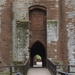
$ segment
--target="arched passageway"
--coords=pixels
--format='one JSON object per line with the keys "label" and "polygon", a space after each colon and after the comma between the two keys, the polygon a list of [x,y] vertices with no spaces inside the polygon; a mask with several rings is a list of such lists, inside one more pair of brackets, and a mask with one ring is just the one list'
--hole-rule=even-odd
{"label": "arched passageway", "polygon": [[46,52],[45,48],[42,43],[41,43],[38,41],[34,43],[30,50],[30,66],[33,67],[33,64],[34,56],[38,54],[39,55],[41,56],[42,60],[41,59],[42,63],[42,67],[46,67]]}
{"label": "arched passageway", "polygon": [[41,56],[37,54],[37,55],[34,56],[33,61],[33,67],[42,67],[42,60]]}

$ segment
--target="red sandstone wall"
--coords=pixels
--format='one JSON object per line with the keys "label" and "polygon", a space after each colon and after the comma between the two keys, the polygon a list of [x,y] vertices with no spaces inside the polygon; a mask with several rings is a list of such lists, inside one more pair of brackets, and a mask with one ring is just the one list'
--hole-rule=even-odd
{"label": "red sandstone wall", "polygon": [[11,58],[10,57],[11,53],[11,49],[12,45],[11,47],[12,43],[11,41],[12,37],[12,28],[11,30],[12,25],[11,22],[12,24],[11,20],[12,16],[11,14],[12,8],[11,10],[11,5],[10,1],[7,0],[5,4],[1,6],[0,6],[2,9],[0,12],[2,13],[0,17],[1,21],[1,27],[0,40],[0,51],[1,57],[0,55],[1,58],[0,63],[1,61],[0,65],[2,66],[3,65],[9,65]]}
{"label": "red sandstone wall", "polygon": [[[54,60],[64,61],[64,63],[68,63],[68,50],[67,46],[68,38],[68,33],[66,29],[67,22],[68,24],[70,20],[71,21],[73,20],[71,19],[67,19],[67,15],[66,12],[71,10],[73,9],[67,9],[69,8],[65,6],[65,0],[38,0],[40,1],[36,0],[33,0],[33,3],[29,5],[42,5],[46,7],[47,9],[47,20],[57,20],[58,22],[58,32],[59,30],[58,35],[58,39],[59,37],[58,41],[54,42],[56,41],[53,41],[49,44],[47,44],[47,57],[48,57]],[[12,40],[11,42],[12,36],[12,23],[11,25],[12,21],[12,6],[9,0],[7,0],[7,3],[6,1],[5,5],[0,6],[1,7],[2,7],[4,8],[0,10],[0,12],[2,12],[1,16],[0,14],[1,23],[1,27],[0,25],[1,30],[0,37],[0,55],[1,59],[0,57],[0,62],[3,62],[1,63],[3,64],[0,63],[1,66],[2,64],[4,65],[6,65],[10,63],[11,58],[10,58],[12,47]],[[57,51],[58,52],[55,52],[55,48]],[[27,15],[27,20],[28,18],[28,13]]]}
{"label": "red sandstone wall", "polygon": [[62,60],[64,64],[68,64],[68,55],[67,42],[68,40],[66,28],[65,15],[65,10],[66,12],[65,8],[66,10],[65,6],[65,2],[66,1],[62,0],[59,2],[61,3],[60,6],[60,34],[59,32],[60,36],[60,47],[62,58]]}
{"label": "red sandstone wall", "polygon": [[61,10],[61,14],[62,14],[60,18],[61,18],[61,23],[59,24],[63,26],[60,26],[60,31],[61,31],[60,35],[61,39],[60,37],[61,41],[61,46],[62,54],[64,55],[62,55],[64,63],[67,64],[68,63],[72,65],[75,65],[74,61],[75,63],[75,56],[74,58],[75,54],[75,8],[74,10],[75,6],[75,1],[73,0],[74,1],[70,0],[62,0],[62,1],[61,5],[62,3]]}
{"label": "red sandstone wall", "polygon": [[[59,7],[59,0],[38,0],[40,1],[36,0],[33,0],[33,4],[31,4],[31,6],[34,5],[41,5],[46,7],[47,8],[46,13],[47,11],[47,21],[57,21],[58,26],[57,30],[59,31],[59,27],[60,26],[59,23],[59,15],[60,17],[59,13],[60,14],[59,10],[60,12]],[[52,43],[47,43],[47,57],[53,60],[57,60],[61,61],[62,60],[61,56],[62,57],[60,53],[61,53],[61,49],[60,51],[59,46],[60,48],[59,44],[61,43],[57,42],[59,41],[59,39],[57,41],[52,41],[50,42]],[[46,40],[47,38],[49,36],[46,36]],[[47,28],[47,24],[46,22],[46,26]],[[58,35],[60,34],[59,33],[58,31]],[[49,39],[48,41],[50,41]],[[41,35],[42,35],[42,34],[41,33]],[[33,41],[34,41],[34,40],[33,39]],[[59,37],[58,38],[60,37],[58,36]]]}
{"label": "red sandstone wall", "polygon": [[[12,12],[12,7],[10,6],[12,6],[10,2],[10,1],[7,0],[6,4],[3,6],[1,7],[5,8],[1,10],[2,12],[2,16],[1,14],[2,18],[1,29],[2,30],[0,36],[0,40],[1,40],[0,44],[1,52],[1,58],[2,56],[1,62],[5,64],[7,63],[8,64],[10,62],[11,58],[10,59],[11,55],[10,57],[11,53],[10,55],[11,51],[12,47],[11,48],[12,44],[11,40],[12,38],[12,27],[11,29],[12,26],[11,21],[12,23],[11,17],[12,19],[12,14],[11,10]],[[50,1],[46,0],[42,0],[36,1],[38,0],[33,0],[33,3],[29,5],[41,5],[46,7],[47,9],[47,20],[58,20],[58,26],[59,24],[59,1],[57,0],[48,0]],[[61,60],[60,56],[61,54],[60,55],[60,51],[58,48],[59,43],[58,45],[57,42],[59,41],[55,42],[53,41],[49,44],[47,44],[47,57],[52,58],[54,60],[58,60],[56,59]],[[57,52],[54,52],[54,49],[58,49],[58,50]],[[13,14],[14,16],[14,13]]]}

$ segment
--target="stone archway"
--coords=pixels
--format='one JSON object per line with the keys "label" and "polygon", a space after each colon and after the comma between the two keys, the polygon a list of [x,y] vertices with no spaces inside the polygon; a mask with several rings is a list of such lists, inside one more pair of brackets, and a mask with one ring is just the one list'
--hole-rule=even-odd
{"label": "stone archway", "polygon": [[38,41],[34,43],[30,50],[30,66],[33,67],[33,59],[36,54],[40,55],[42,59],[42,67],[46,67],[46,52],[45,48],[42,43],[41,43]]}

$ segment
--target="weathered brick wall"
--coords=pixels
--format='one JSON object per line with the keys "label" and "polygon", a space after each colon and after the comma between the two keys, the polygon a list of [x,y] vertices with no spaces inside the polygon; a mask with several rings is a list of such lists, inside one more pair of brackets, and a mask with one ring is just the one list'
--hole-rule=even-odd
{"label": "weathered brick wall", "polygon": [[28,57],[28,53],[29,41],[29,33],[28,35],[29,31],[28,26],[29,28],[28,23],[28,17],[29,19],[28,14],[28,8],[29,4],[28,6],[28,0],[23,1],[25,0],[13,0],[12,5],[13,18],[12,27],[12,42],[13,40],[12,47],[13,52],[12,50],[13,56],[12,55],[13,59],[12,61],[18,63],[19,62],[23,63],[25,61],[26,57],[27,55]]}
{"label": "weathered brick wall", "polygon": [[[0,63],[1,61],[0,65],[5,65],[9,63],[10,63],[11,57],[13,57],[13,60],[11,61],[25,61],[25,55],[28,56],[29,39],[29,35],[31,32],[29,30],[29,23],[28,25],[29,19],[29,12],[28,7],[32,6],[33,5],[41,5],[46,7],[47,9],[47,24],[46,22],[47,28],[47,57],[51,59],[51,60],[55,60],[62,61],[66,64],[69,62],[71,64],[75,64],[75,42],[74,44],[75,38],[75,24],[74,26],[75,13],[74,9],[75,5],[75,0],[12,0],[12,4],[10,0],[1,0],[0,3]],[[11,50],[12,50],[12,54],[11,54]],[[12,38],[12,43],[11,41]],[[9,55],[13,55],[11,56]],[[25,38],[22,38],[23,37]]]}
{"label": "weathered brick wall", "polygon": [[[61,27],[61,37],[62,41],[61,39],[61,45],[64,47],[61,47],[63,55],[63,60],[65,64],[69,63],[70,64],[75,65],[75,41],[74,43],[75,39],[75,16],[74,18],[75,14],[75,8],[74,10],[75,6],[75,0],[62,0],[62,4],[61,8],[62,6],[61,10],[62,8],[61,15],[61,24],[59,25],[63,25]],[[67,60],[68,60],[68,61],[67,62]],[[73,68],[72,67],[72,69],[73,69]]]}
{"label": "weathered brick wall", "polygon": [[46,7],[47,9],[47,20],[58,20],[59,14],[59,0],[33,0],[33,4],[31,5],[42,5]]}
{"label": "weathered brick wall", "polygon": [[[59,22],[59,0],[52,0],[48,2],[47,5],[48,5],[47,8],[47,52],[48,58],[50,58],[52,60],[59,60],[60,62],[61,59],[60,54],[61,56],[60,51],[58,48],[59,42],[58,44],[59,36],[59,25],[60,27]],[[52,21],[52,25],[51,23]],[[50,29],[49,27],[50,25]]]}
{"label": "weathered brick wall", "polygon": [[[49,25],[51,25],[51,21],[55,24],[54,22],[57,22],[56,28],[57,33],[53,32],[55,31],[55,29],[50,31],[49,30],[51,29],[47,28],[49,33],[48,35],[47,33],[47,37],[46,40],[48,37],[47,44],[47,53],[48,57],[52,59],[52,60],[61,59],[60,56],[60,52],[61,51],[57,50],[58,43],[57,45],[58,40],[58,36],[59,32],[58,34],[59,28],[58,29],[59,25],[59,0],[48,0],[50,1],[46,0],[24,0],[26,1],[22,0],[13,0],[12,3],[12,8],[10,2],[11,1],[2,0],[2,2],[0,2],[4,4],[1,4],[1,7],[2,7],[0,13],[1,11],[1,15],[2,17],[0,23],[1,23],[0,28],[0,35],[1,43],[0,43],[1,48],[0,52],[1,50],[1,55],[0,53],[2,59],[4,59],[4,60],[9,62],[8,59],[9,61],[10,57],[13,57],[13,60],[11,61],[25,61],[25,56],[24,52],[28,52],[29,42],[29,37],[28,39],[29,35],[27,34],[30,34],[28,27],[29,15],[29,12],[28,7],[32,6],[33,5],[41,5],[46,7],[47,9],[47,26],[50,26],[50,28],[53,27]],[[27,27],[24,31],[24,23],[26,23],[25,26],[27,26]],[[11,48],[12,48],[12,56],[10,56]],[[3,52],[6,50],[7,49],[6,53],[6,55],[2,53]],[[6,44],[7,45],[10,44],[10,46],[8,46],[8,48],[6,48]],[[2,24],[2,22],[3,20],[4,22],[4,24]],[[25,37],[24,38],[22,38],[20,37],[22,36]],[[11,17],[12,19],[12,25],[11,22]],[[11,8],[12,10],[12,15],[11,12]],[[51,39],[50,36],[50,35],[52,35]],[[20,24],[22,25],[20,28]],[[21,44],[25,44],[25,46],[23,45]],[[7,55],[7,57],[3,57],[5,56]],[[24,36],[23,36],[24,34],[26,35]],[[25,38],[26,39],[26,40],[23,39]],[[53,37],[55,36],[56,38]],[[12,43],[11,41],[12,38]],[[5,59],[8,58],[7,60]],[[12,30],[11,28],[12,26]],[[12,32],[12,36],[11,34]],[[56,36],[57,34],[57,38]],[[3,42],[2,40],[3,38]],[[23,35],[22,34],[23,32]],[[11,46],[12,44],[12,47]],[[28,56],[28,53],[27,54]]]}
{"label": "weathered brick wall", "polygon": [[[45,6],[48,9],[46,11],[47,12],[47,23],[46,23],[46,27],[47,27],[47,36],[46,39],[47,39],[47,58],[50,58],[51,60],[61,60],[61,57],[60,56],[61,56],[60,51],[58,50],[58,38],[59,38],[59,0],[33,0],[32,4],[30,6],[32,6],[32,5],[42,5],[42,6]],[[50,23],[52,22],[53,24]],[[55,26],[55,24],[57,25]],[[52,26],[52,25],[54,25]],[[55,22],[56,22],[56,23]],[[56,27],[56,28],[55,27]],[[42,35],[42,34],[41,34]],[[34,40],[33,41],[34,41]]]}
{"label": "weathered brick wall", "polygon": [[[13,3],[12,7],[13,11],[13,55],[14,53],[13,58],[15,58],[14,61],[17,59],[18,60],[23,58],[24,56],[23,57],[24,53],[23,55],[24,51],[24,50],[23,51],[23,52],[21,50],[22,49],[28,50],[27,48],[28,46],[28,43],[26,43],[26,45],[27,47],[23,48],[17,44],[19,43],[17,40],[16,36],[17,34],[16,21],[25,20],[25,21],[29,21],[29,12],[28,7],[32,6],[33,5],[41,5],[46,7],[47,9],[47,22],[56,21],[57,21],[57,29],[56,27],[57,33],[55,33],[55,32],[51,35],[53,36],[51,38],[47,40],[47,53],[48,57],[54,60],[56,59],[60,60],[58,59],[62,59],[60,57],[60,51],[57,50],[57,41],[59,40],[55,39],[59,37],[53,38],[56,34],[57,34],[58,37],[59,32],[58,34],[59,28],[58,29],[59,25],[59,1],[57,0],[49,0],[51,1],[45,0],[24,0],[26,1],[22,0],[14,0]],[[19,52],[17,52],[18,50],[17,48],[20,47],[19,49],[20,49],[20,50],[22,53],[19,55]],[[52,31],[53,31],[55,30],[52,30],[48,33],[52,33]],[[47,33],[47,37],[49,38],[50,37]],[[49,40],[50,42],[49,44],[48,42]],[[50,30],[49,27],[48,30]],[[29,34],[31,33],[30,31]],[[49,25],[48,23],[47,25]],[[29,40],[28,38],[27,40]],[[16,45],[17,47],[16,49]],[[15,54],[16,53],[18,54]]]}
{"label": "weathered brick wall", "polygon": [[67,34],[65,22],[65,6],[64,8],[65,2],[62,0],[60,2],[60,24],[59,31],[60,29],[59,36],[60,34],[59,38],[60,46],[59,48],[61,52],[61,57],[64,64],[68,64],[68,54],[67,45],[67,41],[68,37],[67,39]]}
{"label": "weathered brick wall", "polygon": [[11,21],[11,17],[12,19],[11,14],[11,10],[12,12],[11,7],[11,3],[7,0],[1,0],[0,3],[0,60],[1,64],[0,62],[1,67],[3,65],[9,65],[10,63],[11,57],[10,59],[11,51],[11,46],[12,42],[11,41],[12,36],[11,33],[12,35],[11,30],[11,26],[12,28]]}

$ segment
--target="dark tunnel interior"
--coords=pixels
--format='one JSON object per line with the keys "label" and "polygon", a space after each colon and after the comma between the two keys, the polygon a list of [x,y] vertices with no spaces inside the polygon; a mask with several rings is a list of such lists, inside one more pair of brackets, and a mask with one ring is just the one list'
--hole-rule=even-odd
{"label": "dark tunnel interior", "polygon": [[30,67],[33,67],[33,60],[34,56],[38,54],[39,55],[41,56],[42,60],[42,67],[46,67],[46,52],[45,48],[42,43],[41,44],[38,40],[37,42],[35,42],[31,48],[30,53]]}

